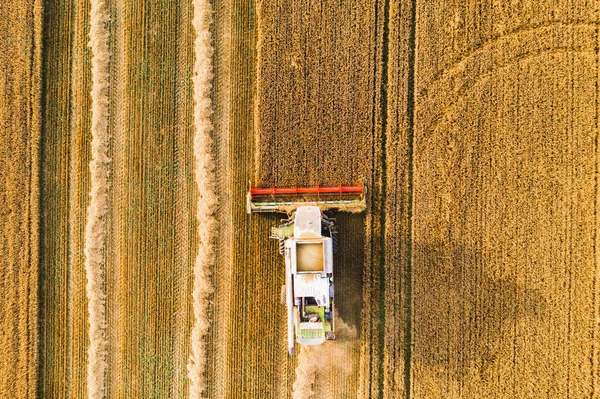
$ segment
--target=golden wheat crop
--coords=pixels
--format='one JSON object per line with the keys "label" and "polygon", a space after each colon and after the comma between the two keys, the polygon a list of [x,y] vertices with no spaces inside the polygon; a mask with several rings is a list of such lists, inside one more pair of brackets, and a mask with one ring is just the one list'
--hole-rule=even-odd
{"label": "golden wheat crop", "polygon": [[0,123],[2,127],[0,138],[0,222],[1,229],[0,240],[0,302],[0,389],[3,396],[14,398],[30,398],[36,396],[38,379],[39,344],[38,337],[40,311],[39,307],[38,284],[40,280],[39,244],[40,198],[39,192],[41,120],[42,5],[41,1],[9,1],[0,6],[0,34],[3,38],[0,47],[0,62],[2,69],[0,80]]}
{"label": "golden wheat crop", "polygon": [[[598,204],[599,16],[592,2],[565,2],[359,1],[347,2],[189,0],[164,2],[105,0],[88,2],[31,0],[0,5],[0,119],[4,134],[0,134],[0,300],[0,397],[335,398],[428,398],[555,397],[600,399],[600,277]],[[297,349],[298,358],[286,354],[286,308],[278,302],[285,266],[269,233],[283,215],[246,215],[244,205],[249,184],[262,186],[367,184],[367,212],[359,214],[333,212],[339,231],[339,250],[334,259],[338,341]]]}
{"label": "golden wheat crop", "polygon": [[413,300],[411,337],[412,351],[411,374],[412,396],[433,398],[494,397],[598,397],[597,309],[597,257],[595,253],[597,228],[597,126],[598,17],[588,4],[574,2],[555,7],[536,1],[492,7],[482,5],[476,14],[468,3],[443,2],[417,8],[417,20],[439,21],[418,31],[415,74],[413,255],[412,262]]}

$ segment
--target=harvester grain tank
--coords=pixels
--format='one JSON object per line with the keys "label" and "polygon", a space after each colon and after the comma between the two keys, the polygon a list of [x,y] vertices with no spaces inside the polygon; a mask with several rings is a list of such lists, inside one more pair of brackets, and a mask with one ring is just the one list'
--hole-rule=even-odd
{"label": "harvester grain tank", "polygon": [[279,241],[279,252],[285,257],[286,283],[282,291],[287,309],[288,333],[288,348],[290,355],[294,354],[295,341],[302,345],[316,345],[335,338],[333,255],[337,248],[337,227],[334,219],[327,216],[323,211],[332,210],[359,212],[365,210],[365,186],[350,186],[297,188],[250,188],[247,197],[247,212],[277,212],[287,214],[287,219],[282,219],[280,225],[272,228],[271,237]]}

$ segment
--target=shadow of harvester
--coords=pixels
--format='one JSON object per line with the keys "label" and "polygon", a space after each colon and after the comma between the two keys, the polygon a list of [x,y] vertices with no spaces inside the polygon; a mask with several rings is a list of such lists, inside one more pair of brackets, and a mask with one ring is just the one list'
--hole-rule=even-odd
{"label": "shadow of harvester", "polygon": [[413,250],[412,283],[412,355],[413,375],[417,384],[427,385],[427,381],[438,388],[442,385],[463,385],[466,379],[482,382],[494,378],[498,379],[506,370],[513,372],[516,347],[517,329],[549,316],[549,307],[542,293],[520,269],[517,260],[511,261],[511,256],[493,257],[492,251],[470,248],[456,243],[416,244]]}

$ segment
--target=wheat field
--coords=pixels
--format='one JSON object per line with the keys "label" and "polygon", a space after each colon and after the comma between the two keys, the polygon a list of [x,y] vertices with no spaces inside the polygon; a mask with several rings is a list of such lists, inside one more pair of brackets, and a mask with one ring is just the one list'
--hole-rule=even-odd
{"label": "wheat field", "polygon": [[[10,0],[0,4],[0,94],[0,216],[3,235],[0,244],[0,398],[457,398],[600,398],[600,289],[598,147],[600,20],[598,3],[583,1],[425,1],[355,0],[346,2],[285,0],[224,1]],[[297,347],[297,357],[287,355],[286,311],[279,299],[285,268],[269,229],[286,215],[245,213],[246,194],[250,184],[268,187],[356,184],[367,186],[367,211],[359,214],[333,212],[339,231],[339,250],[334,259],[338,339],[318,347]]]}

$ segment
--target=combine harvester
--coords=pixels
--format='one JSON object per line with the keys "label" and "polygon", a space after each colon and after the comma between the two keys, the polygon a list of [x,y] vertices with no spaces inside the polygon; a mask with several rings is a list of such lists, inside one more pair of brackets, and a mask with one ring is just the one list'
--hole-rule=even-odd
{"label": "combine harvester", "polygon": [[288,347],[290,355],[294,355],[294,332],[299,345],[317,345],[329,340],[335,340],[333,261],[333,254],[337,248],[337,230],[333,220],[322,212],[328,210],[359,212],[365,210],[365,185],[353,186],[299,188],[250,188],[247,197],[247,212],[274,212],[287,214],[287,218],[282,220],[280,226],[272,228],[271,237],[278,240],[280,253],[285,257],[286,275],[286,284],[282,288],[282,299],[285,295],[288,313]]}

